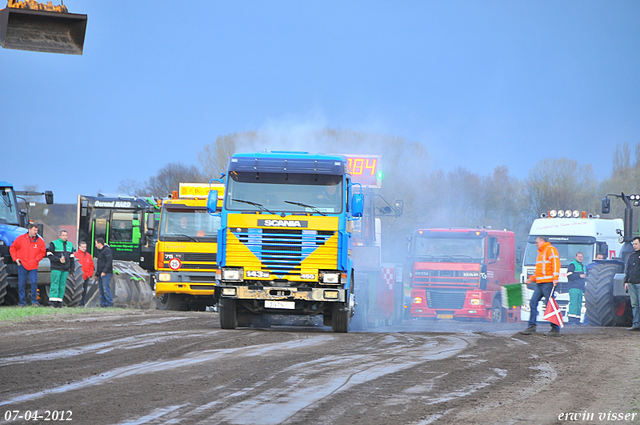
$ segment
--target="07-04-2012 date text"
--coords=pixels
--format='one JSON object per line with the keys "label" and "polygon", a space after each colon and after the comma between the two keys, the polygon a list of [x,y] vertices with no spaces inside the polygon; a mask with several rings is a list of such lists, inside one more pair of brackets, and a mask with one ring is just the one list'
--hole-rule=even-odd
{"label": "07-04-2012 date text", "polygon": [[34,411],[28,410],[24,411],[16,410],[8,410],[4,412],[4,421],[14,421],[18,420],[25,421],[45,421],[49,422],[68,421],[73,421],[73,412],[70,410],[46,410],[40,411],[36,410]]}

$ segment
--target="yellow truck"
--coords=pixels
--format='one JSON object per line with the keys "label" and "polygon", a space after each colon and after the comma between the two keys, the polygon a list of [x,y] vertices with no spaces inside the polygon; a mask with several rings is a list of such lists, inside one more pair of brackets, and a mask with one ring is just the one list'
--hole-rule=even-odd
{"label": "yellow truck", "polygon": [[207,306],[213,306],[216,302],[214,296],[216,284],[217,252],[217,241],[220,218],[209,214],[207,210],[207,199],[210,189],[217,190],[219,195],[218,208],[221,207],[224,194],[224,186],[201,183],[181,183],[178,191],[174,191],[171,197],[163,202],[158,234],[158,239],[155,250],[156,266],[156,282],[155,291],[158,308],[164,310],[205,310]]}

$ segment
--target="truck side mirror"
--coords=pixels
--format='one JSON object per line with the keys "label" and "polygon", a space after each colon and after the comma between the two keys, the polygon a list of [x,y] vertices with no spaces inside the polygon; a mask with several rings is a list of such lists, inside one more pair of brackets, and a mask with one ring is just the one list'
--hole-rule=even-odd
{"label": "truck side mirror", "polygon": [[212,214],[216,213],[218,200],[218,190],[210,190],[209,193],[207,201],[207,211],[210,213],[208,214]]}
{"label": "truck side mirror", "polygon": [[352,216],[357,218],[362,217],[363,212],[364,208],[364,195],[362,194],[353,194],[351,201],[352,211]]}
{"label": "truck side mirror", "polygon": [[147,229],[153,231],[155,228],[155,214],[153,213],[147,213],[146,220],[146,225]]}
{"label": "truck side mirror", "polygon": [[45,191],[44,196],[45,194],[45,200],[47,202],[45,203],[50,205],[54,203],[54,196],[52,191]]}
{"label": "truck side mirror", "polygon": [[607,259],[609,248],[607,243],[605,242],[597,242],[596,255],[598,254],[602,254],[604,259]]}
{"label": "truck side mirror", "polygon": [[18,211],[19,227],[26,228],[28,223],[27,216],[27,212],[23,210]]}
{"label": "truck side mirror", "polygon": [[403,213],[403,201],[401,200],[396,200],[395,203],[395,217],[400,217]]}
{"label": "truck side mirror", "polygon": [[406,255],[407,259],[410,259],[411,255],[411,249],[412,235],[407,235],[406,238]]}
{"label": "truck side mirror", "polygon": [[610,200],[611,199],[605,198],[603,199],[602,200],[602,214],[609,214],[610,212]]}

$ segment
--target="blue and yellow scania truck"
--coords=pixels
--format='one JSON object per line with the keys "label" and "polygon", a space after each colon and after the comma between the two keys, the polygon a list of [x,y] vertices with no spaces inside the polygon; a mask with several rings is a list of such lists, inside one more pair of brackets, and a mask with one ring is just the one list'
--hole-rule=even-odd
{"label": "blue and yellow scania truck", "polygon": [[[359,186],[352,184],[345,157],[337,155],[320,155],[292,152],[269,152],[271,153],[237,154],[231,156],[225,180],[225,191],[218,237],[217,269],[220,327],[227,330],[249,325],[264,326],[270,323],[270,315],[322,315],[324,325],[332,327],[333,332],[347,332],[355,306],[351,231],[353,221],[362,216],[363,198]],[[219,194],[213,189],[209,196],[209,213],[215,213]]]}

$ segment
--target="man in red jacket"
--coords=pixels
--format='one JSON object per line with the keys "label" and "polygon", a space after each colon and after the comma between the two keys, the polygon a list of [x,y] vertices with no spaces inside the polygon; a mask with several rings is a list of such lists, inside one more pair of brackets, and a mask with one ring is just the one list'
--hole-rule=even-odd
{"label": "man in red jacket", "polygon": [[34,223],[28,223],[28,232],[16,238],[10,248],[10,253],[13,260],[18,266],[19,300],[19,306],[23,308],[26,304],[26,293],[25,295],[27,276],[31,284],[31,300],[32,306],[36,307],[40,306],[37,300],[37,275],[38,263],[45,256],[46,252],[45,241],[37,234],[38,228]]}
{"label": "man in red jacket", "polygon": [[83,294],[80,306],[85,306],[86,301],[86,297],[89,281],[89,279],[93,276],[94,272],[94,264],[92,255],[87,251],[87,244],[84,240],[79,243],[78,251],[74,253],[75,258],[79,261],[82,267],[84,280],[83,285]]}

